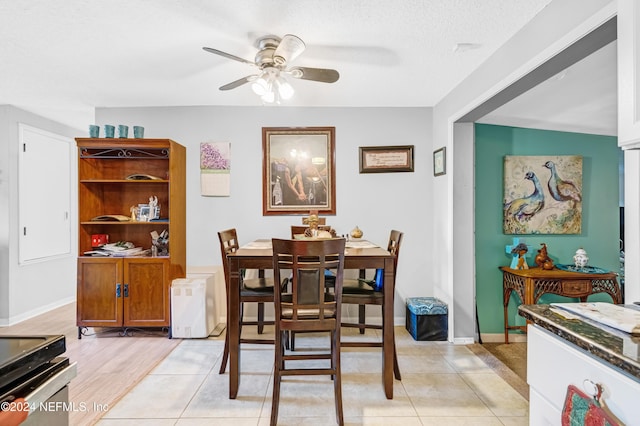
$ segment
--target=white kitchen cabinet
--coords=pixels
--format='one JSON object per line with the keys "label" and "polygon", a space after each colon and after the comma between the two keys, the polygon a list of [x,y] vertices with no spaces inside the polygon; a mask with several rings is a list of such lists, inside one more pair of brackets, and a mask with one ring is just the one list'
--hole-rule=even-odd
{"label": "white kitchen cabinet", "polygon": [[640,3],[636,0],[618,0],[618,15],[617,19],[618,39],[618,103],[619,107],[618,114],[618,144],[622,149],[640,148]]}
{"label": "white kitchen cabinet", "polygon": [[640,382],[634,378],[617,370],[611,365],[594,356],[541,327],[530,324],[528,328],[527,371],[527,381],[530,386],[530,425],[560,425],[561,415],[568,386],[572,384],[584,391],[583,382],[589,380],[603,388],[602,401],[612,415],[626,425],[638,424],[638,404],[640,400]]}

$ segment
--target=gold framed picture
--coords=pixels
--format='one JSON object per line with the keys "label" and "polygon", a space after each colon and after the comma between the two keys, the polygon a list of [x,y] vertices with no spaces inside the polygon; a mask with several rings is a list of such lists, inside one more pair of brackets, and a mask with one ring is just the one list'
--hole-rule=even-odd
{"label": "gold framed picture", "polygon": [[335,176],[335,127],[309,127],[307,128],[262,128],[263,146],[263,215],[307,214],[311,210],[316,210],[321,214],[336,215]]}

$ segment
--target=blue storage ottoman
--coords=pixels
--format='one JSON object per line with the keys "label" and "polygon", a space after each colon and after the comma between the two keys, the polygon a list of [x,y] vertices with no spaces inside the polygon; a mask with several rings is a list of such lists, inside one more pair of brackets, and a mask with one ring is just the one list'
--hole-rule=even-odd
{"label": "blue storage ottoman", "polygon": [[437,298],[431,297],[416,297],[406,299],[406,328],[415,340],[420,341],[446,341],[448,337],[448,308],[446,304]]}

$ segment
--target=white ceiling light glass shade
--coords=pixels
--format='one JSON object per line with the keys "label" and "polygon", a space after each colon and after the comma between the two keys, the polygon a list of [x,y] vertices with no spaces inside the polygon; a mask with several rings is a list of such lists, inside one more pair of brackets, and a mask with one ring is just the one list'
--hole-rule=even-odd
{"label": "white ceiling light glass shade", "polygon": [[254,93],[261,97],[262,101],[266,103],[279,103],[281,99],[285,100],[289,99],[293,96],[294,92],[293,88],[280,73],[280,69],[273,67],[265,67],[259,77],[254,80],[251,86]]}
{"label": "white ceiling light glass shade", "polygon": [[271,103],[275,102],[275,93],[271,90],[270,90],[261,96],[262,101],[266,103]]}
{"label": "white ceiling light glass shade", "polygon": [[294,92],[293,88],[282,76],[278,76],[276,80],[276,85],[280,98],[287,100],[293,96]]}
{"label": "white ceiling light glass shade", "polygon": [[252,90],[259,96],[264,96],[270,89],[270,85],[268,81],[268,74],[264,71],[252,84]]}

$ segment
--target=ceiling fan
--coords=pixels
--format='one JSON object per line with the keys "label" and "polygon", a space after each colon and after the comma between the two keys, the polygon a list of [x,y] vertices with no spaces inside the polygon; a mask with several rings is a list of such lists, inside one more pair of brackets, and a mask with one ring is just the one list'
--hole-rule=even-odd
{"label": "ceiling fan", "polygon": [[294,94],[293,87],[285,80],[284,75],[288,75],[294,78],[327,83],[335,83],[339,78],[338,70],[330,69],[303,67],[289,65],[304,52],[306,45],[300,38],[294,35],[288,34],[281,38],[271,35],[263,37],[257,40],[256,45],[259,49],[253,62],[242,58],[213,48],[203,47],[205,51],[256,67],[256,73],[246,76],[222,86],[218,89],[224,91],[234,89],[244,84],[251,82],[253,91],[260,96],[264,102],[269,103],[279,102],[280,99],[288,99]]}

